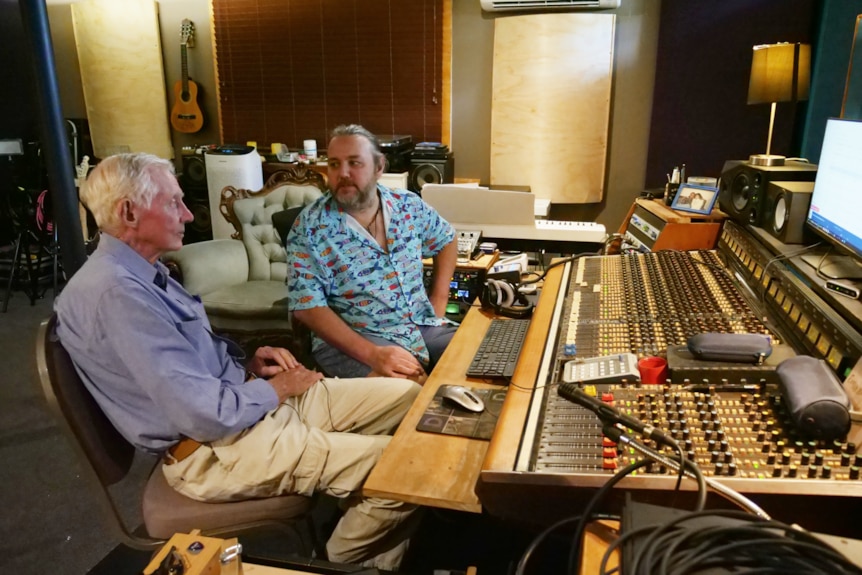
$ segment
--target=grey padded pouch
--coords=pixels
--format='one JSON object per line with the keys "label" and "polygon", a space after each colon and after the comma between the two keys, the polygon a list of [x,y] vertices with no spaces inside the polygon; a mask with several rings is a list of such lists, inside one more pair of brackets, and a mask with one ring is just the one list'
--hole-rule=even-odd
{"label": "grey padded pouch", "polygon": [[799,356],[784,361],[778,366],[777,371],[781,384],[781,391],[788,411],[797,429],[803,436],[830,441],[843,438],[850,429],[851,423],[849,412],[850,402],[839,380],[824,361],[808,356]]}
{"label": "grey padded pouch", "polygon": [[704,333],[689,337],[688,344],[688,349],[696,358],[701,360],[740,363],[759,364],[772,353],[769,337],[761,334]]}

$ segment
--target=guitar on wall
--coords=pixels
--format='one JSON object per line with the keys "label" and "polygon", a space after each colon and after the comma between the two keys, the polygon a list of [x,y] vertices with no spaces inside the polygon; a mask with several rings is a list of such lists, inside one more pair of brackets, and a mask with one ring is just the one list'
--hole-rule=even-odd
{"label": "guitar on wall", "polygon": [[181,29],[181,49],[182,79],[177,81],[174,87],[175,101],[170,116],[171,124],[176,131],[187,133],[194,133],[200,131],[203,125],[203,114],[197,102],[198,88],[197,84],[189,78],[188,71],[187,48],[194,46],[194,24],[188,19],[183,19]]}

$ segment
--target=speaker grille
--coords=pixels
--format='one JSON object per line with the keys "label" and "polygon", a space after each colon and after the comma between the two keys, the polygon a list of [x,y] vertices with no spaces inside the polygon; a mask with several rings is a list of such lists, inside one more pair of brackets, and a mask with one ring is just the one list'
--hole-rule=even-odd
{"label": "speaker grille", "polygon": [[183,157],[183,162],[182,185],[186,187],[200,186],[207,187],[207,180],[205,162],[203,155],[188,155]]}
{"label": "speaker grille", "polygon": [[[213,239],[212,221],[205,172],[202,183],[190,184],[185,171],[179,180],[184,196],[183,200],[194,219],[186,224],[183,243],[187,244]],[[203,165],[203,161],[195,162],[190,165]],[[185,156],[183,166],[187,165]]]}
{"label": "speaker grille", "polygon": [[813,181],[816,175],[817,166],[801,162],[788,162],[783,166],[757,166],[739,161],[728,161],[725,165],[721,178],[719,197],[720,208],[734,220],[743,224],[758,226],[765,222],[767,188],[771,182],[792,180]]}
{"label": "speaker grille", "polygon": [[425,184],[439,184],[452,183],[454,180],[454,159],[451,153],[444,157],[438,158],[413,158],[411,161],[412,167],[409,178],[408,186],[410,190],[419,193]]}

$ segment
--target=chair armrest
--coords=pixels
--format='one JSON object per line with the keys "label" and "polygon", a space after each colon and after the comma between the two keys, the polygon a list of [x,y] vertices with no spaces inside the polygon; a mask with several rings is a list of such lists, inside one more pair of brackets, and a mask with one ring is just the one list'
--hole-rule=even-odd
{"label": "chair armrest", "polygon": [[245,247],[241,241],[230,239],[218,239],[189,244],[177,251],[166,253],[161,259],[167,264],[171,263],[177,265],[183,286],[192,294],[203,295],[221,288],[242,283],[248,281],[249,265]]}

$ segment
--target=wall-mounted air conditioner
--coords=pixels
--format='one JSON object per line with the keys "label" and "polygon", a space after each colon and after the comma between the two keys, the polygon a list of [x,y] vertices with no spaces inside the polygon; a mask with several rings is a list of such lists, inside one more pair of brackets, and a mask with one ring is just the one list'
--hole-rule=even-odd
{"label": "wall-mounted air conditioner", "polygon": [[482,9],[489,12],[524,10],[538,11],[545,10],[588,10],[611,9],[620,7],[620,0],[480,0]]}

